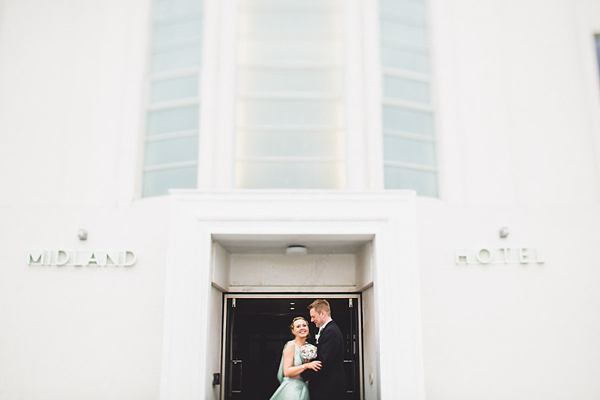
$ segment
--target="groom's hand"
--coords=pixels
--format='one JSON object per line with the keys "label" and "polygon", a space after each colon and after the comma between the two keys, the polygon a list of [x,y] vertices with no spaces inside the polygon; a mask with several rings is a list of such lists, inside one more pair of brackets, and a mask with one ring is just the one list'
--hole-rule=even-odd
{"label": "groom's hand", "polygon": [[318,371],[321,369],[322,365],[321,361],[315,361],[308,363],[304,364],[306,369],[310,369],[314,371]]}

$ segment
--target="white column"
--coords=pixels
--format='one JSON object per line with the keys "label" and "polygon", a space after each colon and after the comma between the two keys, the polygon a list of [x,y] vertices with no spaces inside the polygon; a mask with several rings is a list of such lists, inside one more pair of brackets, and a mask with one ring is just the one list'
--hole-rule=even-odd
{"label": "white column", "polygon": [[349,0],[344,2],[344,42],[345,50],[344,67],[345,123],[346,153],[345,161],[346,179],[346,190],[368,190],[367,179],[367,137],[365,127],[365,92],[363,60],[364,59],[362,42],[363,32],[363,23],[360,0]]}
{"label": "white column", "polygon": [[380,54],[378,1],[363,1],[361,11],[364,29],[363,40],[364,55],[365,117],[366,136],[367,140],[366,148],[368,171],[368,188],[372,190],[379,190],[384,188],[383,169],[382,107],[382,78]]}

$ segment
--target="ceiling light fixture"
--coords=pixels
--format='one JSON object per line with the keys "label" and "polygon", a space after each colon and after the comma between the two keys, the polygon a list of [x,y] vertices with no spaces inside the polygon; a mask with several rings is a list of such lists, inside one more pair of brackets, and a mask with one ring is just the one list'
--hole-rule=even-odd
{"label": "ceiling light fixture", "polygon": [[307,254],[307,250],[305,246],[297,245],[291,245],[286,248],[286,255],[305,255]]}

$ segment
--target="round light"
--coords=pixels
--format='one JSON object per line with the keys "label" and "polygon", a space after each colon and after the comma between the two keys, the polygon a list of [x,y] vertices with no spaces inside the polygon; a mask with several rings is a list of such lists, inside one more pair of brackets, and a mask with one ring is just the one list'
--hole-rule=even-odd
{"label": "round light", "polygon": [[291,245],[293,246],[288,246],[286,249],[286,254],[289,255],[306,255],[307,251],[306,247],[299,245]]}

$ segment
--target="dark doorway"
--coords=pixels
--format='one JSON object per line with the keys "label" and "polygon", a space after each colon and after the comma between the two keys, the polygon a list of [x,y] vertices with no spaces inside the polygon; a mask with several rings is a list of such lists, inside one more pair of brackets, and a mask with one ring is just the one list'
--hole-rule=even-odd
{"label": "dark doorway", "polygon": [[[286,342],[294,338],[288,327],[295,316],[302,316],[310,321],[307,307],[315,298],[326,298],[331,305],[332,317],[337,323],[345,338],[345,363],[348,382],[348,400],[360,400],[362,387],[360,380],[360,340],[359,327],[360,297],[355,295],[346,297],[329,297],[325,295],[311,298],[301,297],[226,297],[226,334],[225,375],[223,381],[226,400],[246,400],[269,399],[279,385],[277,374],[283,348]],[[309,342],[314,343],[314,336],[317,329],[311,322]]]}

